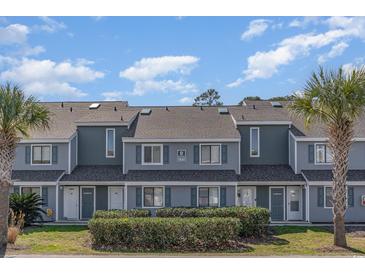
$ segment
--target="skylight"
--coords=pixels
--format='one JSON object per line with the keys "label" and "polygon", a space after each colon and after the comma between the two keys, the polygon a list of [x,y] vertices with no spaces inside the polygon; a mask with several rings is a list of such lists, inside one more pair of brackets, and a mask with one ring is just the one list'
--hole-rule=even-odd
{"label": "skylight", "polygon": [[228,108],[224,107],[220,107],[219,109],[218,107],[218,112],[221,114],[228,114],[229,113]]}
{"label": "skylight", "polygon": [[96,109],[100,107],[100,103],[92,103],[89,107],[89,109]]}
{"label": "skylight", "polygon": [[145,108],[141,110],[141,115],[149,115],[151,113],[151,109],[147,108]]}
{"label": "skylight", "polygon": [[272,101],[274,102],[271,102],[272,107],[281,108],[282,106],[283,105],[279,102],[278,102]]}

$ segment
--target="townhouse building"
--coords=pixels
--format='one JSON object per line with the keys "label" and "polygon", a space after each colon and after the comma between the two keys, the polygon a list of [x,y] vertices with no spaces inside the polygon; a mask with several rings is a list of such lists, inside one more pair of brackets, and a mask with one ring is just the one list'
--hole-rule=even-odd
{"label": "townhouse building", "polygon": [[[43,198],[47,221],[76,221],[89,219],[96,210],[146,208],[153,211],[162,207],[221,207],[238,205],[264,207],[270,210],[272,222],[306,222],[311,223],[332,221],[331,188],[331,166],[332,158],[323,126],[318,124],[307,129],[302,121],[290,115],[285,102],[247,101],[241,106],[197,107],[176,106],[156,107],[142,107],[128,106],[127,102],[63,102],[43,103],[52,113],[49,130],[32,131],[28,139],[22,139],[17,148],[12,177],[14,183],[13,191],[23,193],[36,192]],[[365,222],[365,124],[361,118],[356,125],[356,132],[350,155],[346,221],[350,223]]]}

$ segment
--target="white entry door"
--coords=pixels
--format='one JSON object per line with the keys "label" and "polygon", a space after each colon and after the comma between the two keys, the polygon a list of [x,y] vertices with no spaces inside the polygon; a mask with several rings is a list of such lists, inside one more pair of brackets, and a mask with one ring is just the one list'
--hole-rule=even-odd
{"label": "white entry door", "polygon": [[288,186],[287,189],[287,201],[288,205],[287,210],[287,219],[290,220],[302,220],[302,188],[298,186]]}
{"label": "white entry door", "polygon": [[72,187],[66,186],[64,188],[64,217],[67,219],[79,219],[79,188],[75,186]]}
{"label": "white entry door", "polygon": [[109,187],[109,205],[109,210],[116,209],[123,209],[123,188],[120,186],[116,186],[112,187]]}
{"label": "white entry door", "polygon": [[256,188],[252,186],[241,186],[243,187],[238,187],[237,193],[238,197],[238,205],[242,206],[246,206],[253,207],[256,205]]}

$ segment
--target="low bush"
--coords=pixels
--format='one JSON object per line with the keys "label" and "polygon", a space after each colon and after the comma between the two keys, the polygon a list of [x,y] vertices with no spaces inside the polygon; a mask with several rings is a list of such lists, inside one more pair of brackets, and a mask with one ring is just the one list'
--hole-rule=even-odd
{"label": "low bush", "polygon": [[43,216],[47,213],[41,208],[43,204],[42,199],[38,194],[34,193],[25,194],[11,193],[9,201],[9,207],[13,212],[15,216],[19,216],[24,215],[24,224],[25,226],[29,225],[34,222],[39,221],[43,221]]}
{"label": "low bush", "polygon": [[221,208],[162,208],[157,210],[156,215],[158,217],[182,217],[186,218],[197,217],[227,217],[236,218],[240,219],[241,225],[240,232],[240,236],[245,237],[259,237],[264,236],[267,232],[270,215],[269,210],[264,208],[248,207],[225,207]]}
{"label": "low bush", "polygon": [[93,247],[97,249],[110,250],[157,251],[161,250],[190,251],[223,250],[229,248],[236,240],[238,236],[240,227],[240,221],[236,218],[159,218],[125,218],[115,219],[94,218],[89,221],[89,228]]}
{"label": "low bush", "polygon": [[151,214],[150,210],[144,209],[130,209],[128,210],[110,210],[106,211],[100,210],[96,211],[94,215],[94,218],[108,218],[106,219],[114,218],[118,218],[137,217],[149,217],[152,215]]}
{"label": "low bush", "polygon": [[8,243],[10,244],[14,244],[16,241],[18,234],[19,236],[20,230],[18,227],[10,226],[12,227],[8,227],[7,238]]}

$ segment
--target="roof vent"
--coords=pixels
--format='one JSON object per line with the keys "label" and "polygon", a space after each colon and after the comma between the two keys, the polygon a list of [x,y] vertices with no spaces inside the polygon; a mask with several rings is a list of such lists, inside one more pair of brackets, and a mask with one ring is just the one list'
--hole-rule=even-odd
{"label": "roof vent", "polygon": [[219,114],[228,114],[229,112],[227,107],[219,107],[218,110]]}
{"label": "roof vent", "polygon": [[114,111],[117,111],[117,107],[115,105],[114,107]]}
{"label": "roof vent", "polygon": [[167,111],[169,110],[167,105],[165,108],[166,112]]}
{"label": "roof vent", "polygon": [[123,115],[121,115],[121,121],[123,121]]}
{"label": "roof vent", "polygon": [[150,115],[151,113],[151,109],[147,108],[145,108],[141,110],[141,115]]}
{"label": "roof vent", "polygon": [[271,103],[272,107],[278,108],[282,108],[282,104],[279,102],[274,101],[272,102]]}
{"label": "roof vent", "polygon": [[64,103],[62,101],[61,103],[61,108],[65,107],[64,106]]}
{"label": "roof vent", "polygon": [[200,106],[200,110],[203,110],[203,106]]}
{"label": "roof vent", "polygon": [[98,109],[100,107],[100,103],[92,103],[89,107],[89,109]]}
{"label": "roof vent", "polygon": [[256,109],[256,107],[253,103],[252,108],[255,109]]}
{"label": "roof vent", "polygon": [[73,110],[71,106],[70,108],[70,112],[74,111]]}

